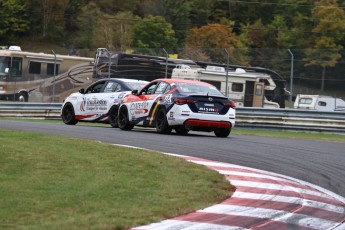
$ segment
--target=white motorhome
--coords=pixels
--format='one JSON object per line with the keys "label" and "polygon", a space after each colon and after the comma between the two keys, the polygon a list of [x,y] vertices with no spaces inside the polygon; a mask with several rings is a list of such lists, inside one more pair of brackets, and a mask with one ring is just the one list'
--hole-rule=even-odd
{"label": "white motorhome", "polygon": [[267,91],[272,91],[277,87],[271,76],[265,73],[252,72],[248,72],[241,68],[238,68],[234,71],[226,71],[224,67],[214,66],[207,66],[206,69],[197,67],[192,67],[184,64],[180,64],[173,69],[171,78],[189,79],[203,81],[210,83],[217,87],[221,92],[234,101],[238,107],[259,107],[280,108],[278,103],[267,100],[264,94]]}
{"label": "white motorhome", "polygon": [[65,97],[75,91],[75,88],[85,87],[93,81],[93,66],[94,58],[54,54],[50,54],[22,51],[20,47],[16,46],[12,46],[8,48],[1,46],[0,53],[0,100],[8,101],[37,102],[62,102]]}
{"label": "white motorhome", "polygon": [[305,109],[323,111],[345,111],[345,101],[340,98],[330,97],[332,96],[312,95],[308,95],[298,94],[294,103],[294,108],[299,109]]}

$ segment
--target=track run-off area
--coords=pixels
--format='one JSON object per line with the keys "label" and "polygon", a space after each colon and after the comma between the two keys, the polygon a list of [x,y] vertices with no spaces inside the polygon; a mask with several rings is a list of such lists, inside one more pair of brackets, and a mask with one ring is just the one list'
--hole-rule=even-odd
{"label": "track run-off area", "polygon": [[169,135],[158,135],[151,129],[135,129],[131,131],[125,131],[102,126],[69,126],[62,124],[0,120],[0,128],[62,135],[66,136],[98,140],[105,143],[138,147],[174,154],[196,163],[204,165],[222,174],[237,188],[232,197],[219,204],[182,216],[134,229],[345,229],[344,223],[345,219],[345,172],[344,168],[345,162],[344,152],[345,143],[299,139],[289,139],[230,134],[229,138],[218,138],[210,133],[191,133],[186,136],[180,136],[173,133]]}

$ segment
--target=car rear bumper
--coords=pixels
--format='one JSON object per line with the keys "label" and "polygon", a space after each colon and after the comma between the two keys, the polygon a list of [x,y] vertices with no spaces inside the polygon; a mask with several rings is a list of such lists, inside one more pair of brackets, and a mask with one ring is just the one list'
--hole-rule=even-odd
{"label": "car rear bumper", "polygon": [[195,127],[211,128],[218,129],[218,128],[231,129],[232,127],[232,126],[231,122],[221,121],[215,121],[201,120],[193,119],[189,119],[184,122],[184,126],[189,129]]}

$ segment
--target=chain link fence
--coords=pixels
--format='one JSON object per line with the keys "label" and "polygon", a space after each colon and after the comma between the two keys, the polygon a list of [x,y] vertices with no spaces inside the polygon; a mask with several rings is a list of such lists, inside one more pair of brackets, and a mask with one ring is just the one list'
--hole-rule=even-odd
{"label": "chain link fence", "polygon": [[[345,99],[345,50],[326,50],[262,49],[250,49],[198,48],[172,49],[165,48],[157,49],[141,49],[134,48],[121,51],[117,51],[117,53],[142,55],[147,56],[152,59],[156,58],[160,64],[155,67],[159,69],[154,74],[156,78],[165,77],[167,70],[164,65],[164,61],[167,57],[174,60],[176,64],[178,59],[188,60],[192,63],[216,63],[225,66],[229,65],[234,66],[259,67],[269,69],[280,75],[286,82],[286,89],[293,92],[293,98],[298,94],[314,94],[331,96]],[[0,92],[5,90],[5,84],[12,84],[12,92],[20,93],[20,82],[25,81],[32,81],[29,87],[34,87],[36,91],[45,90],[43,94],[52,94],[53,84],[54,86],[53,78],[48,77],[42,72],[40,77],[33,79],[28,79],[23,76],[18,76],[13,78],[9,77],[10,73],[5,71],[7,67],[13,66],[15,59],[10,62],[2,62],[0,67]],[[53,50],[30,50],[39,53],[74,56],[95,59],[96,55],[96,50],[81,49],[57,49]],[[118,68],[120,56],[113,56],[111,59],[111,66],[112,72]],[[79,84],[74,78],[72,81],[72,89],[77,89],[90,83],[92,81],[86,81],[87,84]],[[44,81],[52,81],[49,89],[43,89]],[[30,70],[30,66],[22,66],[21,73],[25,75],[25,72]],[[91,78],[95,77],[94,69],[88,75],[84,73],[85,78]],[[64,74],[68,77],[71,74],[61,73],[57,67],[56,72],[57,76]],[[71,90],[66,88],[62,85],[54,90]],[[6,100],[19,99],[15,97],[0,98]],[[48,101],[45,99],[36,99],[35,102]],[[130,69],[131,62],[126,63],[128,69]],[[34,82],[39,82],[39,86],[35,86]],[[89,67],[92,67],[93,63],[89,63]],[[43,58],[38,62],[43,63]],[[52,58],[49,63],[54,63]],[[147,70],[142,69],[142,74]],[[138,77],[140,77],[140,71],[138,71]],[[27,89],[29,93],[33,89]],[[13,57],[19,57],[17,56],[13,54]],[[4,58],[0,57],[2,61]]]}

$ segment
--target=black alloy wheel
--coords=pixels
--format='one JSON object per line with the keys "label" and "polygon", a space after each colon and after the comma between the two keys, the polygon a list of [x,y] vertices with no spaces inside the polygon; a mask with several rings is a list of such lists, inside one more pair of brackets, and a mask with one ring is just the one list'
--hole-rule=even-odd
{"label": "black alloy wheel", "polygon": [[118,118],[118,125],[121,130],[129,130],[133,129],[134,125],[130,124],[128,116],[128,110],[126,106],[122,106],[119,111]]}
{"label": "black alloy wheel", "polygon": [[67,104],[65,104],[62,110],[62,112],[61,116],[64,123],[68,125],[73,125],[77,124],[78,120],[75,119],[75,114],[73,106],[69,103]]}
{"label": "black alloy wheel", "polygon": [[185,126],[178,126],[174,128],[176,133],[180,135],[185,135],[190,131],[186,128],[185,127]]}
{"label": "black alloy wheel", "polygon": [[109,111],[109,120],[110,124],[113,128],[117,128],[119,127],[118,122],[118,106],[114,105],[114,107],[113,105]]}
{"label": "black alloy wheel", "polygon": [[164,108],[160,108],[157,113],[156,116],[156,129],[157,133],[163,134],[167,134],[171,132],[172,130],[173,129],[169,126],[166,115],[166,110]]}
{"label": "black alloy wheel", "polygon": [[218,130],[217,128],[214,132],[217,137],[228,137],[229,133],[230,135],[231,129],[223,128],[219,128]]}

